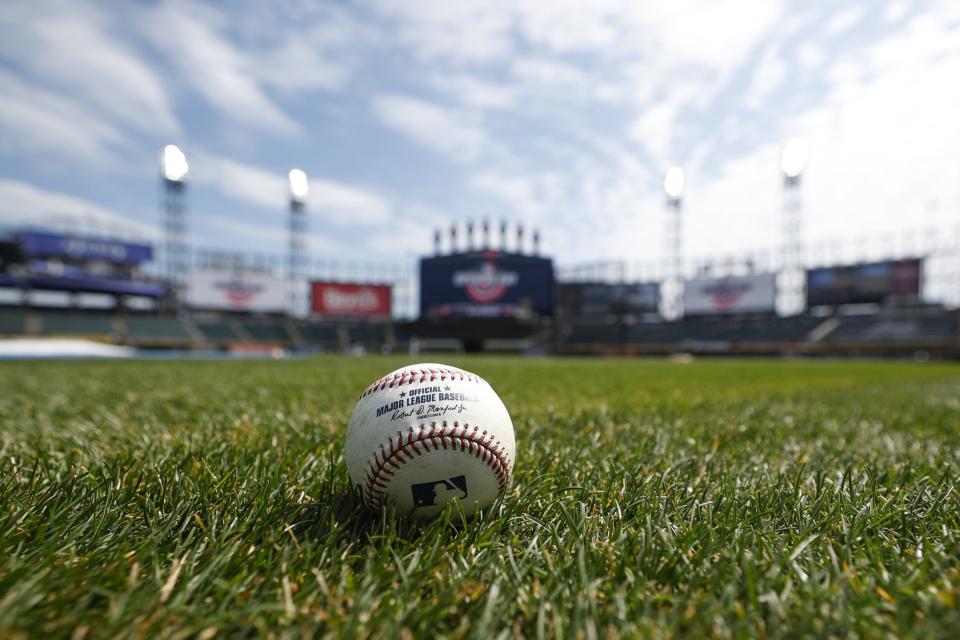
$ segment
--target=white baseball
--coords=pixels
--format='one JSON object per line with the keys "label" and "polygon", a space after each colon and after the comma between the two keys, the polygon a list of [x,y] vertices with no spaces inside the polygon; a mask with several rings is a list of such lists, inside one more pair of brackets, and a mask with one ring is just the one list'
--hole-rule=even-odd
{"label": "white baseball", "polygon": [[351,480],[360,490],[366,503],[373,508],[393,507],[402,514],[420,518],[432,518],[451,500],[460,500],[464,513],[469,516],[494,502],[509,486],[514,463],[515,443],[512,421],[502,401],[487,382],[475,374],[443,364],[425,363],[403,367],[374,382],[361,394],[348,425],[345,447],[346,463]]}

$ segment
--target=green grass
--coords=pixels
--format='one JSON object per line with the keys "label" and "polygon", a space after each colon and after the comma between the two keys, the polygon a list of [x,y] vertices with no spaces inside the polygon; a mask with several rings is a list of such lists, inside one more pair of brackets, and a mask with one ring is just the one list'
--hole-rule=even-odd
{"label": "green grass", "polygon": [[290,362],[214,362],[8,363],[0,365],[0,637],[301,636],[467,637],[760,636],[957,637],[960,578],[960,367],[936,364],[742,361],[699,361],[691,366],[661,361],[482,358],[450,360],[489,379],[514,417],[518,449],[514,483],[506,500],[470,523],[460,525],[452,513],[422,528],[365,512],[351,492],[341,452],[345,425],[357,395],[374,378],[406,362],[398,358],[320,358]]}

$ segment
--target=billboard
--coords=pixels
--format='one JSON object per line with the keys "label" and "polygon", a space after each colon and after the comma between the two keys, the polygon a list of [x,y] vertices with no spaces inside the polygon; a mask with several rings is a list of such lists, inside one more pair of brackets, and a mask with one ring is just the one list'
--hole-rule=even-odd
{"label": "billboard", "polygon": [[558,285],[558,312],[565,316],[578,317],[621,315],[638,315],[646,313],[657,313],[659,306],[659,283],[641,283],[615,284],[596,282],[583,282],[581,283],[563,283]]}
{"label": "billboard", "polygon": [[276,312],[287,310],[289,285],[286,280],[266,272],[251,272],[208,270],[196,270],[189,273],[186,278],[184,299],[187,305],[196,308],[241,311]]}
{"label": "billboard", "polygon": [[553,315],[553,262],[546,258],[489,251],[488,250],[422,259],[420,263],[420,302],[422,315],[456,315],[490,317],[503,316],[507,317],[534,313],[544,316]]}
{"label": "billboard", "polygon": [[99,261],[125,265],[137,265],[151,260],[153,256],[153,249],[150,245],[131,243],[109,239],[84,236],[66,235],[35,231],[19,233],[20,250],[28,258],[47,258],[70,259],[78,261]]}
{"label": "billboard", "polygon": [[330,316],[377,317],[389,317],[391,313],[391,285],[329,282],[316,281],[311,283],[311,310],[314,314]]}
{"label": "billboard", "polygon": [[920,295],[922,265],[920,258],[894,261],[886,261],[853,265],[810,269],[806,273],[807,305],[812,306],[873,303],[881,303],[891,297],[916,299]]}
{"label": "billboard", "polygon": [[684,293],[684,311],[686,315],[723,314],[769,312],[774,311],[776,295],[775,274],[758,274],[753,275],[716,278],[694,279],[685,282]]}

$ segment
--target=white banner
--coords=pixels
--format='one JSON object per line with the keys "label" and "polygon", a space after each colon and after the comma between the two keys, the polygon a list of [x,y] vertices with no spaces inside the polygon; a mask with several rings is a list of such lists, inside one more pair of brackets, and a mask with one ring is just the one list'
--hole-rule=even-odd
{"label": "white banner", "polygon": [[684,312],[688,315],[744,313],[751,312],[768,312],[774,310],[776,290],[775,274],[759,274],[755,275],[705,279],[686,280],[684,292]]}
{"label": "white banner", "polygon": [[258,272],[243,272],[200,270],[190,272],[186,278],[185,299],[187,305],[197,308],[243,311],[276,312],[287,310],[289,285],[285,279],[268,273]]}

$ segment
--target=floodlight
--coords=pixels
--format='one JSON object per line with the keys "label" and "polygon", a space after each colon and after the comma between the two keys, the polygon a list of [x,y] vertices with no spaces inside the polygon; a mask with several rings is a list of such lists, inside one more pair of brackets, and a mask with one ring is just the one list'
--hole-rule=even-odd
{"label": "floodlight", "polygon": [[291,198],[296,202],[304,203],[309,193],[309,183],[306,175],[301,169],[294,169],[289,172],[289,185]]}
{"label": "floodlight", "polygon": [[679,167],[674,166],[667,171],[664,182],[664,190],[667,196],[672,200],[679,200],[681,199],[685,183],[685,178],[684,171]]}
{"label": "floodlight", "polygon": [[803,172],[806,166],[808,158],[808,150],[806,144],[798,140],[790,140],[784,147],[782,157],[782,171],[787,178],[798,178]]}
{"label": "floodlight", "polygon": [[189,167],[185,156],[178,146],[170,144],[164,147],[161,154],[161,172],[163,177],[167,180],[173,182],[181,182],[188,173]]}

